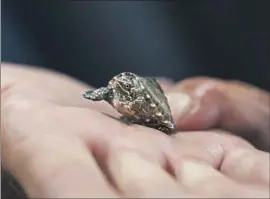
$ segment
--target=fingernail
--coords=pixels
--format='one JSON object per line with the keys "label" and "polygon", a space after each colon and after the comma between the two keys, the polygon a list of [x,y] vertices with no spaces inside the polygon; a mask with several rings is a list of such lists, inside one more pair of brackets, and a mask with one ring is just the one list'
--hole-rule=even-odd
{"label": "fingernail", "polygon": [[172,112],[173,118],[177,118],[182,116],[182,115],[186,114],[189,109],[190,111],[191,105],[191,100],[190,96],[184,93],[180,92],[176,92],[174,93],[170,93],[167,95],[168,101],[169,104]]}

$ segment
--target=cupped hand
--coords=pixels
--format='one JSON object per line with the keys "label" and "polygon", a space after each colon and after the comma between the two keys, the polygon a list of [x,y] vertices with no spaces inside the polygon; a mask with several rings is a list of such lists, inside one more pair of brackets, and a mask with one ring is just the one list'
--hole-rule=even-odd
{"label": "cupped hand", "polygon": [[[240,138],[218,130],[185,132],[178,133],[171,137],[153,129],[135,125],[128,126],[102,113],[104,113],[117,117],[118,113],[105,103],[94,103],[84,99],[80,96],[89,87],[82,83],[60,74],[37,69],[6,64],[1,69],[1,131],[2,163],[18,180],[24,188],[29,196],[34,198],[43,197],[77,198],[82,197],[160,197],[164,198],[173,197],[180,198],[193,197],[269,197],[268,189],[269,185],[269,154],[255,149],[252,145]],[[178,128],[189,128],[192,124],[191,117],[186,117],[182,124],[178,113],[179,107],[170,99]],[[206,114],[204,120],[194,117],[194,125],[198,124],[197,129],[211,127],[214,116]],[[175,87],[163,81],[165,90],[179,92],[179,85]],[[201,109],[199,108],[189,114],[200,113]],[[219,109],[219,104],[215,102],[215,106]]]}

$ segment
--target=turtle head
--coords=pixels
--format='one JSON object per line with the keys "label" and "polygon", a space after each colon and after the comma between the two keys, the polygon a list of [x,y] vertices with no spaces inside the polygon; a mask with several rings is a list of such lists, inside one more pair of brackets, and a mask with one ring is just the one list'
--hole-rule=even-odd
{"label": "turtle head", "polygon": [[118,98],[114,100],[117,100],[121,102],[133,102],[131,101],[135,100],[136,94],[137,89],[138,91],[139,80],[138,76],[133,73],[128,72],[124,72],[117,75],[110,80],[108,86],[108,88],[110,88],[114,90],[115,98]]}

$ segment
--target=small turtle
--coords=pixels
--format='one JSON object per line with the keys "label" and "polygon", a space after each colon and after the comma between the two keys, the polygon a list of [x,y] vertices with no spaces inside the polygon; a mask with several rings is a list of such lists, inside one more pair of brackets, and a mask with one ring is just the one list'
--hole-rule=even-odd
{"label": "small turtle", "polygon": [[121,120],[128,122],[145,126],[159,130],[167,134],[171,134],[175,131],[175,127],[168,101],[162,89],[156,79],[151,77],[142,77],[133,73],[129,72],[124,72],[117,75],[110,80],[107,87],[103,87],[93,90],[86,91],[83,95],[84,98],[95,101],[99,101],[104,100],[114,107],[118,112],[122,114]]}

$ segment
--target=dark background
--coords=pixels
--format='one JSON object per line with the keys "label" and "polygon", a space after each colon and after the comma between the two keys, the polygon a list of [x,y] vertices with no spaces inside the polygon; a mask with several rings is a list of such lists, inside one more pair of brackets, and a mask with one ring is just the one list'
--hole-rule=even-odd
{"label": "dark background", "polygon": [[2,61],[21,63],[42,66],[60,71],[75,77],[95,86],[100,86],[106,83],[113,75],[125,71],[130,71],[144,75],[169,77],[178,80],[192,76],[203,75],[242,80],[270,90],[270,51],[269,47],[270,29],[270,0],[190,0],[168,1],[101,1],[79,0],[68,1],[50,0],[2,0]]}
{"label": "dark background", "polygon": [[[2,61],[42,66],[60,71],[82,80],[94,86],[104,85],[113,75],[125,71],[130,71],[143,75],[168,77],[177,80],[193,76],[202,75],[241,80],[258,86],[265,89],[270,90],[270,48],[270,0],[196,0],[162,1],[104,1],[76,0],[70,1],[48,0],[2,0]],[[2,197],[18,197],[17,192],[13,190],[16,185],[5,178],[2,184]]]}

